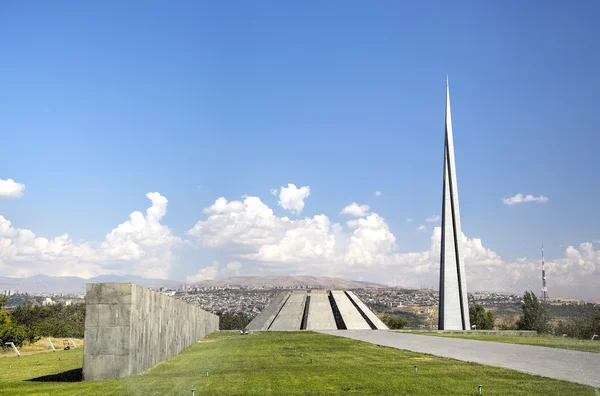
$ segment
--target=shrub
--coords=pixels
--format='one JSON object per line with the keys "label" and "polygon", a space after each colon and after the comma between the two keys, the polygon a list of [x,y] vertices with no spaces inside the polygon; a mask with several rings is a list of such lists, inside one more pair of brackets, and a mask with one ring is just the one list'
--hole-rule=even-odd
{"label": "shrub", "polygon": [[388,328],[393,329],[403,329],[410,323],[405,319],[397,316],[385,315],[380,319],[387,325]]}

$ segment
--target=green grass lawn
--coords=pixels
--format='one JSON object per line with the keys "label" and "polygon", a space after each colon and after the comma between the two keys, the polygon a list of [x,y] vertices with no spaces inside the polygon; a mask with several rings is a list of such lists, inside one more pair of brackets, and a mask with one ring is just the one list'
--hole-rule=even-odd
{"label": "green grass lawn", "polygon": [[476,395],[478,384],[483,384],[483,395],[598,395],[589,387],[530,375],[510,370],[462,362],[399,350],[343,338],[308,332],[255,333],[245,336],[229,332],[213,333],[204,340],[193,345],[177,356],[154,367],[142,374],[119,380],[92,382],[58,382],[59,379],[76,380],[80,375],[82,349],[11,358],[0,359],[0,394],[13,395],[191,395],[190,389],[196,388],[196,395],[350,395]]}
{"label": "green grass lawn", "polygon": [[459,334],[445,333],[423,332],[416,332],[410,334],[416,334],[433,336],[470,339],[486,341],[491,341],[518,344],[522,344],[575,350],[600,353],[600,340],[582,340],[570,338],[547,335],[527,336],[496,335],[476,334]]}

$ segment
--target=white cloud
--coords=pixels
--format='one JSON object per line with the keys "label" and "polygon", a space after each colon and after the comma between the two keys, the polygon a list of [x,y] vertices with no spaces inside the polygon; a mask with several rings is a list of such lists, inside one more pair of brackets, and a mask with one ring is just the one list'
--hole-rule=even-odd
{"label": "white cloud", "polygon": [[8,220],[2,216],[0,216],[0,236],[11,236],[15,234],[16,230],[12,227],[11,222],[12,221]]}
{"label": "white cloud", "polygon": [[279,194],[279,200],[278,202],[279,206],[297,215],[301,213],[305,205],[304,201],[310,194],[310,187],[306,186],[298,188],[293,184],[288,184],[288,187],[281,187]]}
{"label": "white cloud", "polygon": [[150,193],[146,195],[152,202],[145,215],[140,212],[132,212],[129,219],[108,233],[103,242],[74,242],[67,233],[50,239],[38,236],[30,230],[14,228],[8,220],[0,215],[0,273],[12,276],[28,276],[41,273],[58,276],[69,275],[87,277],[108,273],[127,274],[135,274],[148,277],[167,278],[174,259],[172,248],[180,243],[181,239],[172,235],[171,231],[160,222],[166,213],[167,199],[158,193]]}
{"label": "white cloud", "polygon": [[519,193],[514,196],[509,198],[503,198],[503,203],[507,205],[511,205],[515,204],[531,202],[545,203],[549,201],[549,198],[542,195],[536,197],[532,195],[524,195]]}
{"label": "white cloud", "polygon": [[22,197],[25,189],[25,185],[20,183],[15,182],[13,179],[5,179],[7,180],[0,179],[0,198],[18,198]]}
{"label": "white cloud", "polygon": [[186,283],[196,283],[204,281],[217,279],[224,278],[231,276],[239,276],[242,265],[239,261],[229,262],[223,269],[219,269],[221,265],[218,261],[213,261],[210,265],[200,269],[194,274],[186,277]]}
{"label": "white cloud", "polygon": [[406,221],[408,223],[412,222],[415,220],[412,218],[407,218]]}
{"label": "white cloud", "polygon": [[[211,211],[207,218],[198,222],[189,232],[203,246],[242,262],[250,263],[252,270],[247,272],[340,276],[352,279],[361,278],[384,283],[394,276],[399,284],[410,287],[425,285],[437,287],[439,271],[441,228],[436,226],[432,232],[430,249],[416,252],[400,252],[400,247],[384,218],[375,212],[342,224],[332,223],[325,214],[294,220],[274,215],[273,211],[257,197],[248,197],[242,202],[228,202],[217,212]],[[522,292],[526,289],[539,290],[540,265],[537,258],[532,260],[524,258],[512,261],[505,261],[494,251],[484,246],[480,238],[467,238],[463,233],[461,237],[468,281],[468,291],[489,290]],[[593,296],[600,281],[600,254],[590,243],[568,248],[563,258],[547,262],[549,281],[554,294]],[[236,206],[237,212],[227,209]],[[419,229],[427,229],[423,224]]]}
{"label": "white cloud", "polygon": [[277,189],[271,189],[270,191],[272,195],[277,196],[279,192]]}
{"label": "white cloud", "polygon": [[[286,217],[276,217],[272,210],[257,197],[250,197],[241,202],[229,203],[238,206],[243,206],[243,210],[234,213],[225,211],[213,214],[206,219],[198,222],[188,233],[197,238],[200,244],[237,258],[267,263],[276,266],[290,262],[297,263],[304,262],[309,267],[319,266],[325,271],[332,269],[339,263],[350,265],[361,263],[373,266],[377,261],[380,253],[390,251],[395,243],[395,238],[382,217],[377,214],[372,213],[365,217],[347,222],[348,232],[339,224],[332,224],[325,214],[299,220],[291,220]],[[331,268],[323,267],[325,262],[331,264]]]}
{"label": "white cloud", "polygon": [[225,268],[222,271],[222,275],[226,277],[229,276],[239,276],[241,272],[242,267],[243,267],[242,263],[238,261],[234,261],[227,264]]}
{"label": "white cloud", "polygon": [[210,280],[214,280],[218,273],[219,261],[213,261],[210,265],[203,268],[199,270],[196,274],[192,275],[186,277],[186,283],[195,283]]}
{"label": "white cloud", "polygon": [[425,221],[428,222],[438,222],[440,220],[440,216],[438,215],[432,215],[432,216],[426,219]]}
{"label": "white cloud", "polygon": [[130,216],[130,220],[121,224],[106,235],[105,241],[101,245],[102,250],[110,259],[122,261],[136,261],[135,272],[143,272],[147,277],[164,278],[168,276],[173,259],[171,248],[181,242],[180,238],[173,236],[169,228],[161,224],[161,220],[165,217],[168,200],[157,192],[145,195],[152,201],[152,206],[146,210],[146,217],[140,212],[133,212]]}
{"label": "white cloud", "polygon": [[[334,223],[324,214],[294,220],[278,216],[257,197],[250,196],[240,201],[220,198],[204,210],[204,216],[188,232],[198,244],[228,258],[226,266],[214,262],[188,277],[193,281],[245,274],[268,273],[339,276],[351,279],[366,279],[383,283],[395,278],[400,285],[411,287],[426,285],[436,287],[438,283],[441,233],[440,226],[433,229],[430,248],[423,251],[401,251],[402,243],[396,240],[384,217],[372,212],[340,224]],[[71,275],[87,277],[108,273],[125,274],[132,273],[149,277],[166,278],[177,259],[173,252],[183,241],[164,225],[168,200],[158,193],[148,193],[151,203],[145,213],[136,211],[106,235],[102,241],[75,241],[67,234],[48,238],[36,235],[33,231],[20,228],[0,215],[0,274],[8,276],[29,276],[35,274],[45,274],[57,276]],[[538,258],[506,260],[484,245],[480,238],[469,238],[461,234],[469,291],[490,290],[522,292],[526,289],[540,290],[540,263]],[[547,258],[547,275],[551,296],[597,297],[597,289],[600,282],[600,251],[594,243],[587,242],[574,246],[568,246],[560,257],[553,260]]]}
{"label": "white cloud", "polygon": [[380,191],[376,191],[375,194],[375,196],[379,197],[382,196],[382,192]]}
{"label": "white cloud", "polygon": [[421,225],[415,230],[420,231],[425,231],[428,229],[424,226],[426,225]]}
{"label": "white cloud", "polygon": [[371,208],[367,205],[360,205],[360,207],[357,203],[353,203],[345,207],[341,212],[341,214],[346,214],[351,215],[357,217],[363,217],[367,215],[370,209]]}

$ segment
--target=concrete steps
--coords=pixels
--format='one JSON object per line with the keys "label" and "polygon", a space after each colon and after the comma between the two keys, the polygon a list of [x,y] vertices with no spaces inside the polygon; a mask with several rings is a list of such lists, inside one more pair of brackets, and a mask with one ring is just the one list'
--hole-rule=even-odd
{"label": "concrete steps", "polygon": [[273,322],[269,328],[269,330],[277,331],[300,330],[307,296],[305,292],[293,292],[289,297]]}
{"label": "concrete steps", "polygon": [[345,329],[354,330],[383,330],[388,328],[352,291],[334,290],[330,291],[324,290],[303,291],[283,292],[276,296],[270,304],[248,325],[247,329],[253,331],[260,331],[329,330]]}

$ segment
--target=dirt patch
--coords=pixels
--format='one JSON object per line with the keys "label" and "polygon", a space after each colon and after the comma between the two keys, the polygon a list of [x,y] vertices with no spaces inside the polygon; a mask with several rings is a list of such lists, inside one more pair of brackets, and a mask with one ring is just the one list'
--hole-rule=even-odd
{"label": "dirt patch", "polygon": [[214,342],[218,341],[218,339],[202,339],[196,342],[201,343],[205,343]]}

